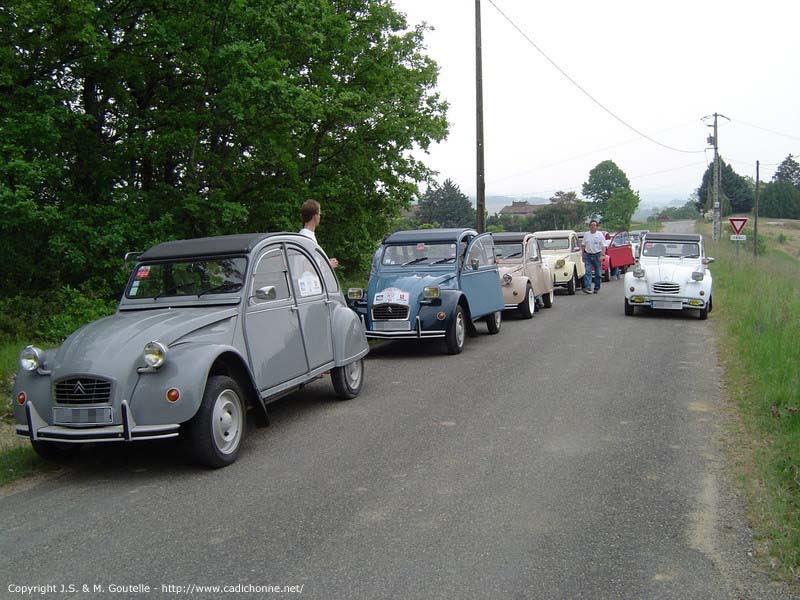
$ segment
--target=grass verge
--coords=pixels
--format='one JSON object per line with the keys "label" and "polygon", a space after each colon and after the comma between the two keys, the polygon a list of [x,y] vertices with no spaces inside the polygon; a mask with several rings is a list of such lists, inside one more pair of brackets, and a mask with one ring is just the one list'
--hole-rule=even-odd
{"label": "grass verge", "polygon": [[747,492],[750,517],[756,538],[769,554],[773,576],[800,582],[800,262],[768,242],[767,255],[754,259],[751,250],[742,249],[737,263],[734,244],[726,239],[707,243],[707,254],[717,259],[711,268],[714,276],[714,311],[712,316],[720,341],[720,349],[726,372],[726,383],[738,409],[741,431],[745,438],[745,459],[739,462],[740,478]]}

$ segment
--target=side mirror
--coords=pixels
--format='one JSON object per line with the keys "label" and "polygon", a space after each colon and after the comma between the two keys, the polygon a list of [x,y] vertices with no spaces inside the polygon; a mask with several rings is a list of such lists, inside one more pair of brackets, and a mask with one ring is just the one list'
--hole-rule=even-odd
{"label": "side mirror", "polygon": [[472,269],[473,270],[478,270],[479,266],[479,260],[478,258],[474,258],[470,260],[470,265]]}
{"label": "side mirror", "polygon": [[277,299],[277,289],[273,286],[264,286],[256,290],[255,295],[256,299],[263,301],[269,301]]}
{"label": "side mirror", "polygon": [[707,257],[702,260],[702,263],[707,265],[713,263],[715,260],[715,258],[711,257]]}

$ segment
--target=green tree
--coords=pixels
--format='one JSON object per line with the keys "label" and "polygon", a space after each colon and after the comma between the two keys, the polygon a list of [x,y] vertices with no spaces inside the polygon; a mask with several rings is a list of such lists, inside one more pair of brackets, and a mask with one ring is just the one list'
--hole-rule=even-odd
{"label": "green tree", "polygon": [[[721,159],[721,180],[720,193],[722,214],[727,215],[732,213],[749,212],[752,208],[754,201],[754,194],[753,187],[746,178],[737,174],[729,164]],[[701,184],[697,191],[698,203],[703,203],[702,210],[709,210],[713,209],[713,162],[704,173]],[[727,200],[729,207],[725,204]]]}
{"label": "green tree", "polygon": [[638,193],[632,191],[628,189],[621,189],[614,192],[607,202],[602,221],[605,228],[610,231],[628,230],[630,227],[631,220],[639,205],[640,199]]}
{"label": "green tree", "polygon": [[786,181],[774,181],[766,185],[759,202],[759,214],[766,217],[800,219],[800,191],[790,183]]}
{"label": "green tree", "polygon": [[788,183],[799,189],[800,189],[800,165],[790,154],[779,165],[773,177],[773,182],[783,182]]}
{"label": "green tree", "polygon": [[419,202],[419,217],[422,223],[436,223],[441,227],[474,227],[476,222],[476,212],[469,199],[451,179],[446,179],[441,186],[435,183],[431,184]]}
{"label": "green tree", "polygon": [[611,160],[605,160],[597,165],[590,171],[588,180],[582,185],[582,192],[584,196],[593,200],[595,212],[602,214],[605,212],[606,204],[615,192],[621,190],[630,190],[630,183],[625,173]]}
{"label": "green tree", "polygon": [[437,67],[422,51],[424,28],[407,29],[406,19],[384,0],[273,0],[140,2],[8,0],[0,13],[0,208],[4,217],[0,230],[8,259],[0,267],[0,294],[70,285],[92,287],[114,296],[125,278],[120,258],[125,250],[140,249],[161,240],[255,230],[298,230],[300,202],[311,196],[325,206],[325,224],[318,233],[322,244],[349,266],[366,266],[373,247],[431,172],[409,152],[444,138],[447,132],[446,105],[436,93]]}

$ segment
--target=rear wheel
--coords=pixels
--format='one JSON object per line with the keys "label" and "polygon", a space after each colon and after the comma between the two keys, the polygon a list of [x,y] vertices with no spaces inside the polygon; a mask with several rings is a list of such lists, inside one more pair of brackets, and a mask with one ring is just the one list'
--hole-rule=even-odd
{"label": "rear wheel", "polygon": [[70,460],[78,454],[82,446],[80,443],[73,443],[42,441],[31,441],[34,451],[42,458],[48,461],[55,462],[65,462]]}
{"label": "rear wheel", "polygon": [[634,314],[635,308],[625,297],[624,301],[625,305],[624,311],[626,316],[633,316]]}
{"label": "rear wheel", "polygon": [[457,354],[462,352],[466,336],[466,322],[463,308],[459,303],[456,307],[454,316],[447,330],[445,338],[448,354]]}
{"label": "rear wheel", "polygon": [[543,295],[543,303],[545,308],[551,308],[553,304],[554,298],[554,290],[552,290],[547,294]]}
{"label": "rear wheel", "polygon": [[576,291],[577,283],[577,277],[575,271],[573,271],[573,275],[568,284],[567,290],[569,295],[574,295]]}
{"label": "rear wheel", "polygon": [[486,317],[487,327],[489,334],[495,334],[499,333],[501,327],[502,317],[502,311],[496,311],[496,312]]}
{"label": "rear wheel", "polygon": [[331,372],[331,380],[338,399],[345,400],[354,398],[359,395],[363,382],[363,371],[364,373],[363,359],[359,359],[340,367],[336,367]]}
{"label": "rear wheel", "polygon": [[533,314],[536,310],[536,300],[530,283],[528,283],[526,289],[525,299],[518,305],[518,309],[522,318],[529,319],[533,317]]}
{"label": "rear wheel", "polygon": [[233,463],[237,459],[245,433],[245,409],[244,396],[237,382],[228,376],[212,376],[208,380],[201,405],[191,424],[191,433],[192,451],[197,461],[204,465],[215,468],[223,467]]}

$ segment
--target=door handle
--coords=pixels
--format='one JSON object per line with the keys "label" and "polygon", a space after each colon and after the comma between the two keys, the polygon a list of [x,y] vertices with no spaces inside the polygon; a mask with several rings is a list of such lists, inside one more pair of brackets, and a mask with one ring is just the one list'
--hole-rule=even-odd
{"label": "door handle", "polygon": [[299,307],[295,306],[291,306],[289,307],[291,311],[295,311],[295,312],[299,310]]}
{"label": "door handle", "polygon": [[335,303],[335,301],[327,299],[323,302],[327,305],[329,305]]}

